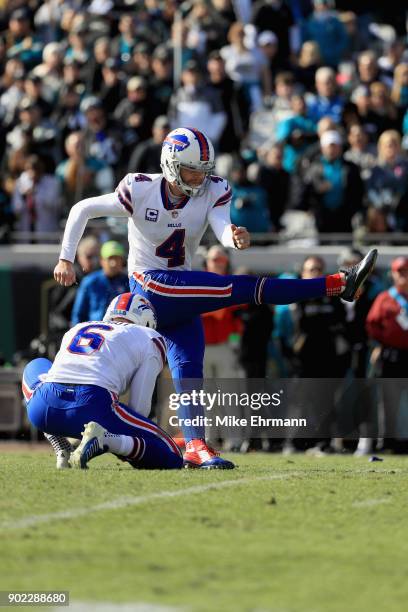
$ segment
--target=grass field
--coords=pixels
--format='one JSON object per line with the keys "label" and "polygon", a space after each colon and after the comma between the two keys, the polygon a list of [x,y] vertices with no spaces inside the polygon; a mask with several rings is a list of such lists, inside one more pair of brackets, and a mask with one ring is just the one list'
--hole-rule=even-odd
{"label": "grass field", "polygon": [[9,452],[0,454],[0,590],[69,590],[72,602],[89,602],[88,610],[98,610],[97,602],[113,602],[104,610],[148,610],[292,612],[327,612],[404,611],[408,609],[408,458],[388,457],[381,463],[339,455],[322,458],[257,454],[234,457],[240,468],[234,471],[137,472],[109,457],[96,458],[87,472],[71,471],[56,472],[51,453]]}

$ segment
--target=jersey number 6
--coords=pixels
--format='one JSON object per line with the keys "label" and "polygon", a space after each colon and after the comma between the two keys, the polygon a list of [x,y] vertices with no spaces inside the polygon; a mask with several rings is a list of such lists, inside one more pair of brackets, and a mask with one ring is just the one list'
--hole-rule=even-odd
{"label": "jersey number 6", "polygon": [[97,325],[87,325],[80,329],[67,348],[71,353],[85,355],[89,355],[101,349],[101,347],[105,339],[102,334],[88,331],[92,329],[101,329],[107,331],[114,329],[111,326],[102,324]]}
{"label": "jersey number 6", "polygon": [[185,261],[185,249],[184,245],[185,233],[185,229],[177,229],[160,245],[156,249],[156,256],[168,259],[168,267],[171,268],[177,267],[183,265]]}

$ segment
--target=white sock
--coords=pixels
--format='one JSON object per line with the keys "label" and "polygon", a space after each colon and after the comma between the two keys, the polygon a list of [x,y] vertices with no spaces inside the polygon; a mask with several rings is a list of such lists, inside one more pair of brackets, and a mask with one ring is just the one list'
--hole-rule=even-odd
{"label": "white sock", "polygon": [[108,448],[110,452],[121,456],[126,457],[130,455],[134,449],[134,439],[130,436],[122,435],[118,435],[106,432],[104,438],[104,443]]}
{"label": "white sock", "polygon": [[372,443],[371,438],[367,438],[361,437],[358,443],[357,450],[364,452],[370,452],[372,449]]}

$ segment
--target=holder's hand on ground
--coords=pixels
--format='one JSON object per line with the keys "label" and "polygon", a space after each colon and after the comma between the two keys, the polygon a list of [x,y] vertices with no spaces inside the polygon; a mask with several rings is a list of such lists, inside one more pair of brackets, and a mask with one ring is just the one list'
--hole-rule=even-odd
{"label": "holder's hand on ground", "polygon": [[242,250],[248,248],[250,245],[250,236],[248,230],[244,227],[238,227],[231,223],[232,234],[234,243],[237,248]]}
{"label": "holder's hand on ground", "polygon": [[73,263],[66,260],[60,259],[54,270],[54,279],[61,285],[66,287],[70,286],[76,282],[76,276]]}

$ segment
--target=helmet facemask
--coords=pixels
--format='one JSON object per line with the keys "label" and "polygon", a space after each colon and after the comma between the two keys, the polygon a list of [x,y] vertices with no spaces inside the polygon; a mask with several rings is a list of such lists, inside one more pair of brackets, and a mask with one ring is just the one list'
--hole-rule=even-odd
{"label": "helmet facemask", "polygon": [[[203,167],[197,168],[182,165],[176,160],[174,164],[177,169],[177,177],[174,182],[185,195],[190,197],[194,197],[203,195],[208,185],[210,175],[214,167],[213,163],[208,162],[208,168]],[[182,180],[181,173],[182,168],[189,170],[196,170],[199,172],[205,172],[204,178],[201,184],[197,186],[192,186]]]}

